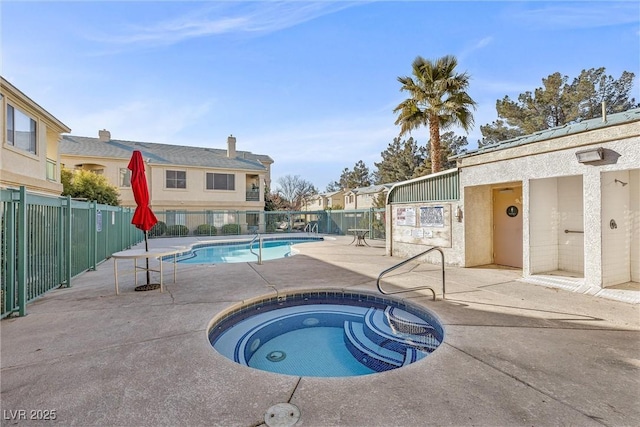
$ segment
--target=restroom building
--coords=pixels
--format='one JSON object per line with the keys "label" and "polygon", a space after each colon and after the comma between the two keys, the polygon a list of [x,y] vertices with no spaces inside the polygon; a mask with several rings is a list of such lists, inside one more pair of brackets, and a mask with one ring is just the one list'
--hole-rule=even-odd
{"label": "restroom building", "polygon": [[467,267],[490,265],[521,269],[523,280],[589,294],[614,294],[620,299],[637,300],[640,289],[640,109],[633,110],[550,129],[487,146],[456,156],[457,168],[397,184],[390,190],[388,199],[387,250],[388,255],[406,257],[417,254],[432,246],[440,246],[445,251],[445,264]]}

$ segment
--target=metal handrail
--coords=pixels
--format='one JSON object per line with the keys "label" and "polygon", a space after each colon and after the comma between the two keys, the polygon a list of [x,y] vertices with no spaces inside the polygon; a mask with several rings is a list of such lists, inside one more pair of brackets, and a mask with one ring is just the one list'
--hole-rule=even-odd
{"label": "metal handrail", "polygon": [[303,231],[304,231],[308,233],[313,233],[318,234],[318,223],[313,224],[313,226],[311,223],[307,223]]}
{"label": "metal handrail", "polygon": [[389,292],[382,289],[380,283],[381,278],[386,274],[428,253],[435,250],[441,253],[442,275],[442,299],[445,300],[445,268],[444,270],[445,263],[444,254],[441,248],[437,247],[433,247],[423,252],[405,260],[381,272],[377,279],[376,284],[379,292],[386,295],[390,295],[426,289],[430,290],[433,294],[433,300],[436,301],[436,294],[432,287],[428,286],[424,286],[392,292]]}
{"label": "metal handrail", "polygon": [[[249,244],[249,248],[250,252],[257,256],[259,265],[262,265],[262,248],[263,240],[260,234],[256,234]],[[259,240],[259,253],[255,253],[253,250],[252,245],[258,238]]]}

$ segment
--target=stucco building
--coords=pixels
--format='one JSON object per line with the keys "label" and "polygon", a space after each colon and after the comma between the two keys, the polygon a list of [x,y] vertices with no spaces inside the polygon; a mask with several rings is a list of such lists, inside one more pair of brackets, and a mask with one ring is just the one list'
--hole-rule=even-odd
{"label": "stucco building", "polygon": [[344,210],[365,209],[376,207],[378,201],[384,201],[390,188],[393,186],[393,182],[388,184],[373,185],[366,187],[361,187],[345,190],[344,195]]}
{"label": "stucco building", "polygon": [[174,210],[197,211],[214,208],[218,210],[264,210],[264,187],[270,183],[270,165],[274,162],[269,156],[236,150],[236,137],[228,137],[226,150],[220,149],[184,146],[113,139],[109,131],[101,129],[98,138],[64,135],[60,145],[61,160],[66,168],[90,170],[103,175],[119,189],[122,206],[136,206],[129,180],[130,172],[127,167],[134,149],[142,152],[149,186],[152,210]]}
{"label": "stucco building", "polygon": [[608,294],[640,301],[640,152],[640,108],[625,112],[550,129],[488,146],[457,156],[457,169],[397,184],[388,196],[387,253],[404,257],[416,254],[431,246],[444,248],[447,264],[469,267],[491,264],[522,269],[523,280],[585,293]]}
{"label": "stucco building", "polygon": [[306,197],[303,202],[302,209],[304,211],[337,210],[343,208],[343,190],[320,193],[309,196]]}
{"label": "stucco building", "polygon": [[23,186],[31,192],[57,196],[61,194],[63,189],[60,180],[60,169],[59,142],[63,133],[71,132],[70,128],[6,80],[0,76],[0,103],[2,119],[0,123],[0,133],[2,137],[2,145],[0,149],[0,188],[16,188]]}
{"label": "stucco building", "polygon": [[97,138],[65,135],[60,144],[61,161],[67,169],[85,169],[104,175],[112,185],[116,186],[120,194],[121,205],[135,207],[135,202],[129,181],[130,173],[127,167],[134,150],[141,151],[144,161],[150,196],[150,206],[167,225],[186,225],[192,228],[200,224],[209,224],[219,226],[229,223],[239,223],[244,231],[254,228],[263,223],[264,201],[264,190],[270,183],[270,168],[273,161],[270,157],[236,149],[236,137],[228,136],[226,149],[205,148],[113,139],[109,131],[100,130]]}

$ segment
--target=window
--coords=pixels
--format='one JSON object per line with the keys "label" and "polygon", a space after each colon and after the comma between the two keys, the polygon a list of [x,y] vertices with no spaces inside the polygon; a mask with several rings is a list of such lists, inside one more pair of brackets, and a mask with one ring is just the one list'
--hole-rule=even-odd
{"label": "window", "polygon": [[49,159],[47,159],[46,176],[47,180],[52,181],[57,181],[57,176],[56,171],[57,169],[55,160]]}
{"label": "window", "polygon": [[166,170],[166,188],[175,188],[186,189],[186,171]]}
{"label": "window", "polygon": [[235,174],[206,173],[206,190],[235,190]]}
{"label": "window", "polygon": [[7,138],[8,144],[16,147],[34,154],[37,154],[36,139],[36,121],[32,119],[17,109],[10,105],[7,105]]}
{"label": "window", "polygon": [[131,177],[131,171],[127,168],[120,168],[120,180],[119,178],[120,187],[130,187],[131,185],[131,181],[130,183]]}

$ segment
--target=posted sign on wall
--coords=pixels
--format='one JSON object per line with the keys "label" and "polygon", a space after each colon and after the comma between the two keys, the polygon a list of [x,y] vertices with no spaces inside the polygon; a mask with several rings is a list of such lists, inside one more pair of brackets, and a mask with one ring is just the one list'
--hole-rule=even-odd
{"label": "posted sign on wall", "polygon": [[420,226],[425,227],[445,227],[444,212],[444,207],[440,206],[424,206],[420,208]]}
{"label": "posted sign on wall", "polygon": [[414,207],[404,207],[402,208],[396,208],[396,225],[401,226],[416,226],[416,215]]}

